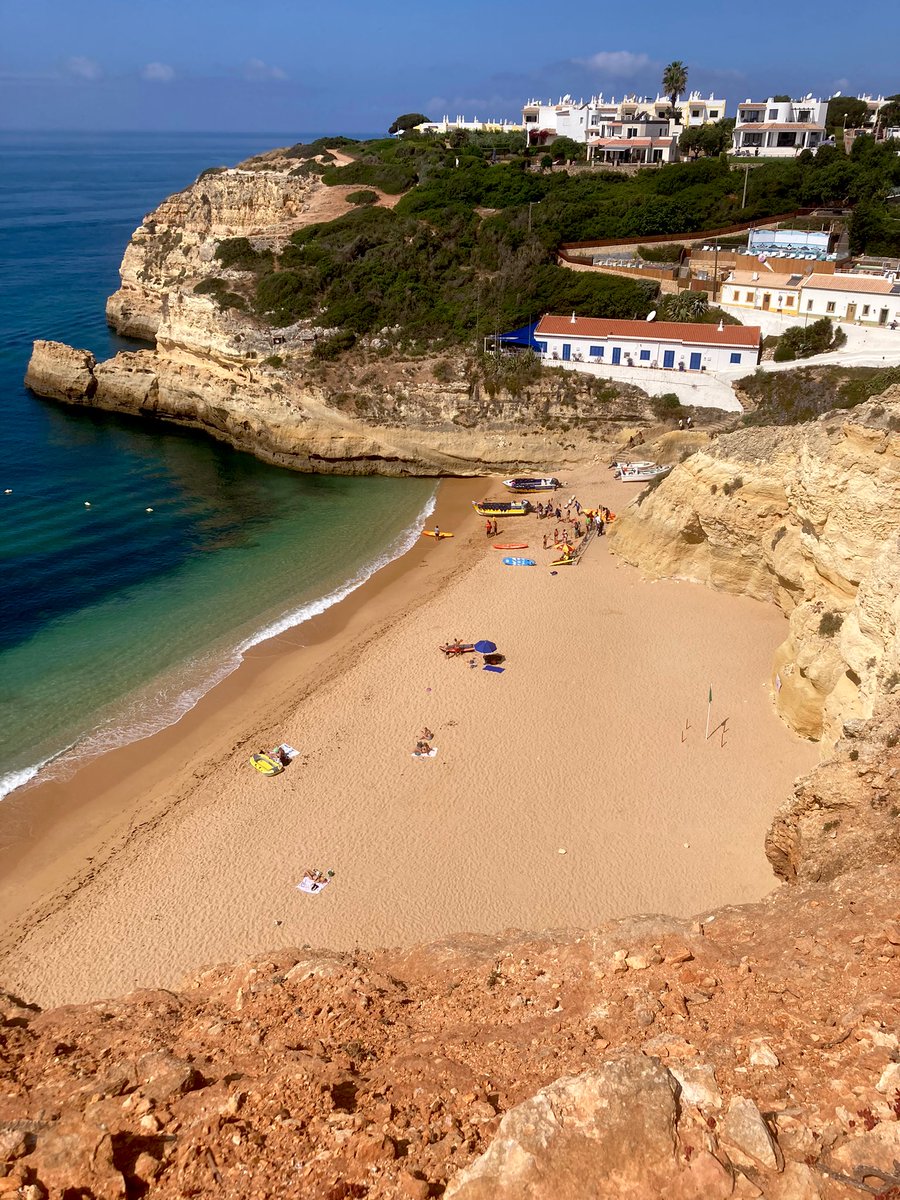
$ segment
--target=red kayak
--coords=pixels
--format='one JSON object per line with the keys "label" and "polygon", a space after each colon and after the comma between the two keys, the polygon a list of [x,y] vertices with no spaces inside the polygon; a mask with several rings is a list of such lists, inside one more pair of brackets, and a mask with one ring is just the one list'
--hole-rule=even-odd
{"label": "red kayak", "polygon": [[500,550],[506,550],[523,549],[528,548],[528,543],[502,543],[504,544],[494,543],[493,548]]}

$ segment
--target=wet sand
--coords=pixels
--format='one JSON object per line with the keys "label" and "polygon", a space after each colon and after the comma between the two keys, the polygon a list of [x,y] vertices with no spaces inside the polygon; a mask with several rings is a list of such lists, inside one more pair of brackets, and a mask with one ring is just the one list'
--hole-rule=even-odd
{"label": "wet sand", "polygon": [[[458,536],[439,545],[427,538],[334,609],[252,650],[244,664],[171,729],[83,767],[70,778],[22,789],[0,807],[0,984],[42,1004],[82,1000],[144,986],[170,986],[206,963],[243,958],[281,945],[366,946],[408,944],[453,932],[593,925],[613,915],[650,911],[687,915],[718,904],[758,899],[775,885],[762,849],[766,827],[796,775],[815,765],[816,748],[797,739],[776,719],[767,693],[773,652],[788,630],[776,609],[683,583],[650,583],[608,554],[605,539],[595,539],[579,565],[552,573],[540,538],[553,524],[530,517],[507,520],[499,540],[526,541],[538,567],[505,567],[468,503],[488,490],[487,481],[457,480],[441,484],[435,521]],[[443,658],[436,646],[454,637],[493,639],[507,658],[501,675]],[[616,509],[634,496],[634,485],[616,484],[602,465],[569,482],[566,493]],[[300,757],[278,778],[266,779],[249,768],[248,754],[283,739],[300,749]],[[294,888],[307,867],[335,870],[334,880],[320,896],[306,896]],[[411,757],[422,725],[434,730],[435,758]],[[712,737],[704,738],[708,686],[713,686]]]}

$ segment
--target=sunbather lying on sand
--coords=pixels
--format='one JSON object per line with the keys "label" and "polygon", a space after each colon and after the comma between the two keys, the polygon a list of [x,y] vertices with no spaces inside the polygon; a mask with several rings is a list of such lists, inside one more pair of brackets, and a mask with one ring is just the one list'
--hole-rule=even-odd
{"label": "sunbather lying on sand", "polygon": [[474,652],[475,648],[473,644],[464,644],[458,638],[453,642],[440,646],[439,648],[447,657],[463,655]]}

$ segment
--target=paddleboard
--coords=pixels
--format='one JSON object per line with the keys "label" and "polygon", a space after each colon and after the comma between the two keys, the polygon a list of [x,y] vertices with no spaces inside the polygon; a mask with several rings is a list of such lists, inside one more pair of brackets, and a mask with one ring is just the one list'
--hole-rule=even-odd
{"label": "paddleboard", "polygon": [[513,543],[497,544],[493,544],[493,548],[500,550],[506,550],[523,549],[528,548],[528,543]]}
{"label": "paddleboard", "polygon": [[422,530],[422,536],[436,537],[440,539],[449,538],[455,535],[451,532],[442,531],[437,534],[432,530]]}
{"label": "paddleboard", "polygon": [[535,560],[526,559],[517,557],[504,557],[502,561],[507,565],[524,565],[531,566],[536,565]]}
{"label": "paddleboard", "polygon": [[552,562],[551,566],[572,565],[577,562],[577,557],[572,557],[570,558],[561,558]]}

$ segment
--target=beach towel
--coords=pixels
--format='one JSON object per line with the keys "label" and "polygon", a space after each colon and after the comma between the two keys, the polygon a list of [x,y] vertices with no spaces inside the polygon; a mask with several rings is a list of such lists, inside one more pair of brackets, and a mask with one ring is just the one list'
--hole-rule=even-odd
{"label": "beach towel", "polygon": [[417,758],[434,757],[437,752],[437,747],[432,747],[428,752],[411,752],[411,756]]}
{"label": "beach towel", "polygon": [[502,673],[505,669],[504,667],[488,664],[487,663],[482,669],[489,672],[498,673]]}
{"label": "beach towel", "polygon": [[277,748],[283,752],[285,756],[292,760],[299,755],[299,750],[285,743],[281,743]]}
{"label": "beach towel", "polygon": [[316,894],[322,891],[331,881],[329,878],[318,882],[313,880],[307,876],[305,876],[296,886],[297,889],[308,894]]}

